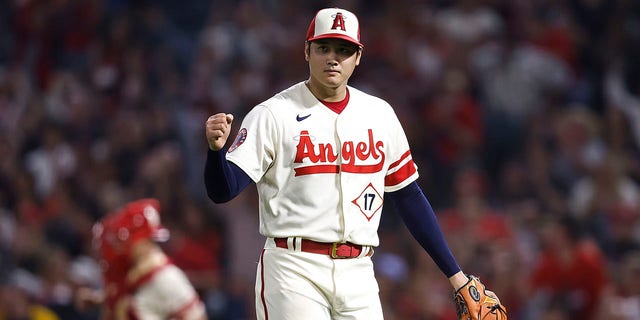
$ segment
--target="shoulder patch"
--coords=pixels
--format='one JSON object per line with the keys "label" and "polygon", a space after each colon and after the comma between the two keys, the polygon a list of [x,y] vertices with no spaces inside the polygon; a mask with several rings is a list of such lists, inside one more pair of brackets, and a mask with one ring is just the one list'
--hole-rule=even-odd
{"label": "shoulder patch", "polygon": [[233,143],[229,148],[228,151],[229,153],[232,152],[238,147],[246,140],[247,134],[247,129],[245,128],[241,128],[238,133]]}

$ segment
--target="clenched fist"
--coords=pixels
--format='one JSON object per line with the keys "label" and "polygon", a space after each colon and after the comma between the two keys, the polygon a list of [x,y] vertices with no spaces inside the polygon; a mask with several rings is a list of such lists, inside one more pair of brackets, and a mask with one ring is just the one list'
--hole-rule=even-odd
{"label": "clenched fist", "polygon": [[234,118],[232,114],[220,113],[211,116],[207,119],[206,124],[206,135],[210,150],[217,151],[223,148],[228,138],[231,128],[232,123]]}

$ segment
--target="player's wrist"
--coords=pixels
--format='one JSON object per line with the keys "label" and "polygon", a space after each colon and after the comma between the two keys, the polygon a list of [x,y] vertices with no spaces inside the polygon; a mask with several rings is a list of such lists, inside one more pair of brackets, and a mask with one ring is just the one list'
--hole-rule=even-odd
{"label": "player's wrist", "polygon": [[468,283],[469,279],[468,276],[462,271],[460,271],[453,275],[453,276],[449,277],[449,280],[451,284],[455,291],[456,291],[463,287]]}
{"label": "player's wrist", "polygon": [[224,147],[224,145],[220,146],[219,146],[215,144],[210,142],[208,145],[209,145],[209,150],[214,152],[218,152],[222,150]]}

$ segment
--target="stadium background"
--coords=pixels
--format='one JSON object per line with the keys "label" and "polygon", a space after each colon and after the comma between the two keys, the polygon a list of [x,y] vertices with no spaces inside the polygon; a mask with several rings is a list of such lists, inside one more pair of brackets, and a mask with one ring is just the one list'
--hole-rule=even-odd
{"label": "stadium background", "polygon": [[[9,0],[0,3],[0,309],[21,302],[48,307],[64,319],[96,319],[96,311],[80,313],[72,305],[73,288],[81,285],[100,286],[97,266],[91,252],[91,224],[126,199],[152,195],[163,202],[163,220],[174,236],[163,247],[188,274],[205,299],[211,319],[252,319],[254,269],[263,240],[258,234],[255,190],[248,190],[228,204],[215,206],[206,198],[202,178],[205,151],[204,120],[215,111],[241,115],[258,102],[306,77],[308,69],[303,59],[303,39],[311,16],[320,7],[336,5],[356,11],[362,23],[364,57],[350,84],[389,100],[403,122],[421,173],[420,183],[434,206],[454,252],[466,270],[474,272],[504,300],[512,319],[613,319],[615,313],[640,314],[640,62],[640,2],[631,0],[534,0],[344,1],[247,0],[243,1]],[[382,244],[374,257],[387,319],[454,319],[450,286],[391,211],[386,210],[380,232]]]}

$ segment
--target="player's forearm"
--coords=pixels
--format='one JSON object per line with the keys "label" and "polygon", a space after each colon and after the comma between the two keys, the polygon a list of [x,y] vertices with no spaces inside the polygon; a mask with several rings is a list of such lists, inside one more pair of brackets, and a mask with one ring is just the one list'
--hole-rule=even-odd
{"label": "player's forearm", "polygon": [[387,194],[388,199],[395,205],[399,214],[407,227],[413,236],[428,253],[444,274],[449,278],[454,276],[461,271],[460,267],[452,254],[443,234],[431,205],[416,182],[413,183],[400,190]]}
{"label": "player's forearm", "polygon": [[226,151],[226,147],[221,150],[217,151],[208,150],[207,159],[205,166],[204,175],[205,185],[208,197],[215,203],[224,203],[236,197],[251,181],[249,177],[240,169],[236,166],[228,162],[225,157]]}

